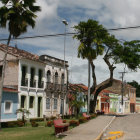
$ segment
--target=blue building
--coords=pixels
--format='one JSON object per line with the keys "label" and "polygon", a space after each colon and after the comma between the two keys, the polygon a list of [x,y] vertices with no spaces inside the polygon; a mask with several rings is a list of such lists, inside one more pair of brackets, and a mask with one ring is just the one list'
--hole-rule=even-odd
{"label": "blue building", "polygon": [[18,92],[17,88],[13,87],[5,86],[3,89],[2,99],[1,114],[1,120],[2,122],[11,121],[17,120],[17,116],[16,111],[18,108]]}

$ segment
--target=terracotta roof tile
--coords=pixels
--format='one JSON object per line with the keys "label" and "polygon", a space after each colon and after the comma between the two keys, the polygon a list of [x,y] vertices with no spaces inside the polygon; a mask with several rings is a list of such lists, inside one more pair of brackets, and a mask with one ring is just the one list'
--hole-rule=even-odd
{"label": "terracotta roof tile", "polygon": [[[13,55],[19,58],[19,59],[22,58],[33,60],[42,62],[39,58],[39,56],[35,54],[33,54],[24,50],[19,49],[19,48],[8,46],[8,53]],[[6,49],[7,45],[3,44],[0,44],[0,48],[1,50],[6,51]]]}

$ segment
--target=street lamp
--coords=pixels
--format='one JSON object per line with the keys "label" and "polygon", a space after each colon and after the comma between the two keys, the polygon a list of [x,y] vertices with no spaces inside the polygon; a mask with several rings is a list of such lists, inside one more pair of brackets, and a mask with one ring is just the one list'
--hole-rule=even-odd
{"label": "street lamp", "polygon": [[[66,78],[65,69],[65,48],[66,44],[65,46],[66,42],[66,27],[68,24],[69,23],[65,20],[62,20],[62,22],[65,26],[65,30],[64,39],[64,83],[65,85],[65,76]],[[64,116],[64,85],[63,86],[63,118]]]}

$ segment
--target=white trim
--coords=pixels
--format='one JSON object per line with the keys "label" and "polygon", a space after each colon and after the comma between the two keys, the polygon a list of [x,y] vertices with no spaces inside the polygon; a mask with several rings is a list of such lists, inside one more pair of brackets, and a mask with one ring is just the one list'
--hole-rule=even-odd
{"label": "white trim", "polygon": [[12,121],[17,121],[17,118],[13,118],[11,119],[1,119],[1,122],[5,122]]}
{"label": "white trim", "polygon": [[[4,114],[9,114],[13,113],[13,102],[10,100],[5,100],[4,103]],[[6,111],[5,106],[7,101],[8,102],[10,103],[10,107],[9,111]]]}

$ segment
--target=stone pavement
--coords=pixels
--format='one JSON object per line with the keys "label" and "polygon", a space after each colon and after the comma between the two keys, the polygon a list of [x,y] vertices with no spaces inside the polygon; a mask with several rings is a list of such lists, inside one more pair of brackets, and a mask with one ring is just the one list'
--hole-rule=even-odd
{"label": "stone pavement", "polygon": [[98,117],[87,122],[88,123],[81,124],[77,127],[74,128],[70,130],[65,133],[67,136],[62,139],[65,140],[95,140],[110,121],[112,120],[113,116],[109,116],[103,115],[102,116],[98,116]]}

